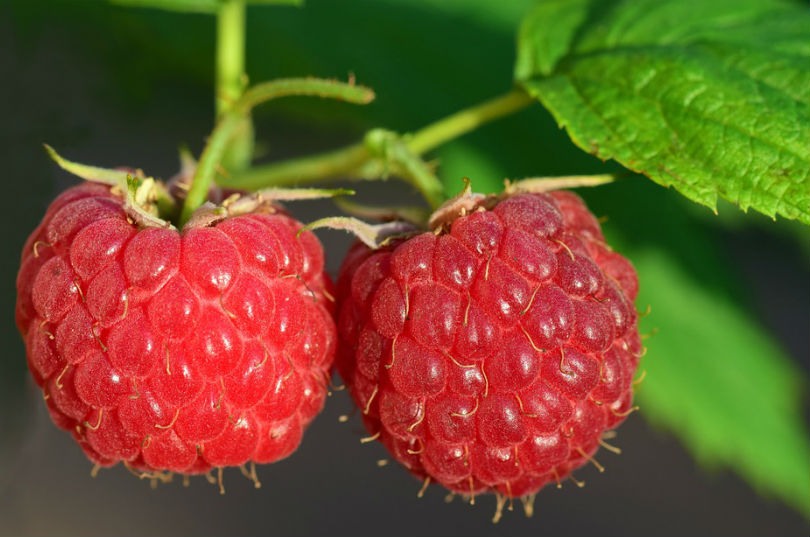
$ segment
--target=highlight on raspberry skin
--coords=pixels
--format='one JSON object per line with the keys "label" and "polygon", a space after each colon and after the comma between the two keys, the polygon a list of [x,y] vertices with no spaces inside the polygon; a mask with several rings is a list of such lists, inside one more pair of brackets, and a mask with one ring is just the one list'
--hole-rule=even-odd
{"label": "highlight on raspberry skin", "polygon": [[259,485],[252,464],[275,462],[295,452],[307,427],[324,405],[336,343],[331,282],[324,271],[324,254],[318,239],[276,205],[259,203],[252,212],[189,223],[180,231],[167,226],[136,224],[129,215],[122,196],[108,185],[89,182],[68,189],[55,199],[24,246],[17,283],[16,323],[26,342],[28,364],[55,424],[71,434],[92,462],[103,468],[120,462],[138,475],[167,480],[169,473],[206,474],[222,467],[239,466]]}
{"label": "highlight on raspberry skin", "polygon": [[521,498],[527,514],[531,514],[534,495],[548,483],[560,483],[588,462],[603,468],[593,457],[600,446],[618,451],[603,438],[635,409],[632,403],[632,382],[642,351],[634,302],[639,285],[633,266],[606,244],[599,224],[578,196],[565,190],[548,193],[516,193],[476,200],[448,219],[445,213],[436,229],[393,240],[376,251],[358,242],[347,257],[338,276],[338,329],[340,342],[336,365],[361,413],[371,438],[379,439],[393,457],[426,485],[435,482],[473,502],[477,494],[492,493],[497,497],[496,521],[508,499]]}

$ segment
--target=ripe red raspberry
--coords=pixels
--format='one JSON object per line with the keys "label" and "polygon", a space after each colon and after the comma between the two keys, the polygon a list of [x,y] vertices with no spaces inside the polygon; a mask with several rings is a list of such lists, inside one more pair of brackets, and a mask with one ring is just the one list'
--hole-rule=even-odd
{"label": "ripe red raspberry", "polygon": [[336,338],[321,245],[311,232],[298,233],[302,225],[269,203],[259,204],[253,213],[191,223],[182,230],[137,225],[128,217],[123,198],[103,184],[85,183],[63,192],[50,206],[44,218],[25,244],[17,284],[16,322],[26,344],[29,367],[44,396],[53,421],[72,435],[93,462],[104,467],[120,462],[143,472],[168,471],[188,474],[206,472],[214,467],[273,462],[291,454],[298,446],[304,429],[323,407]]}
{"label": "ripe red raspberry", "polygon": [[484,492],[497,493],[500,508],[505,498],[523,497],[528,501],[546,482],[558,482],[591,459],[605,431],[618,425],[632,409],[632,380],[641,350],[634,300],[639,286],[632,264],[606,246],[599,224],[580,199],[568,191],[545,194],[515,194],[499,198],[468,197],[466,208],[431,232],[422,233],[373,251],[361,244],[355,245],[342,266],[338,281],[339,329],[338,369],[362,413],[366,428],[414,475],[440,483],[452,491],[471,496]]}

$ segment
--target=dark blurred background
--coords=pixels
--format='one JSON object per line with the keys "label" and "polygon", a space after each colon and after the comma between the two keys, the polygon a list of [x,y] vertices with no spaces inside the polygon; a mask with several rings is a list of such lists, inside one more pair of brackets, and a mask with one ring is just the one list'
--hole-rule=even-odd
{"label": "dark blurred background", "polygon": [[[472,508],[458,499],[446,505],[443,491],[431,487],[421,500],[415,496],[421,484],[395,465],[377,467],[386,454],[378,444],[361,445],[359,419],[340,424],[338,417],[352,412],[348,394],[337,391],[305,436],[301,449],[285,461],[258,469],[263,486],[258,491],[235,470],[225,472],[225,495],[198,477],[185,489],[180,481],[154,489],[119,467],[90,476],[90,465],[70,438],[53,427],[26,371],[24,348],[14,325],[14,280],[22,244],[58,191],[76,182],[48,160],[40,145],[47,141],[69,159],[105,166],[132,165],[166,178],[176,171],[180,143],[199,153],[213,122],[212,69],[214,22],[210,17],[127,9],[98,2],[11,2],[0,7],[0,137],[4,166],[2,301],[0,379],[0,529],[2,535],[440,535],[809,535],[810,524],[776,499],[764,498],[728,469],[700,467],[672,434],[649,424],[642,412],[627,419],[615,441],[624,454],[599,453],[605,474],[588,467],[576,473],[588,486],[544,490],[537,498],[534,519],[525,519],[519,505],[497,525],[490,524],[495,499],[481,496]],[[305,8],[256,8],[250,10],[248,70],[254,80],[307,74],[344,79],[351,73],[377,91],[378,101],[362,110],[338,103],[311,103],[298,98],[266,106],[257,118],[257,130],[267,159],[304,154],[352,143],[367,129],[381,125],[403,132],[507,90],[514,56],[514,26],[529,2],[508,2],[493,12],[442,3],[367,0],[350,3],[312,0]],[[810,361],[810,244],[805,230],[723,206],[720,218],[639,177],[586,194],[597,212],[620,229],[620,241],[637,231],[638,241],[673,240],[687,228],[713,250],[724,270],[734,269],[718,287],[748,308],[804,376]],[[503,178],[616,170],[577,150],[538,105],[453,143],[440,153],[444,174],[489,177],[488,189]],[[359,186],[365,201],[417,199],[408,188],[394,182]],[[351,239],[345,234],[321,231],[333,275]],[[302,202],[291,209],[304,222],[337,210],[328,202]]]}

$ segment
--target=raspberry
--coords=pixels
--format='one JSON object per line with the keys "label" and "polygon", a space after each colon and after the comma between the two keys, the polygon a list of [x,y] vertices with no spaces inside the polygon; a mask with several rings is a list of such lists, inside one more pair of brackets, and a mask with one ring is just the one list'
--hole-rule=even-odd
{"label": "raspberry", "polygon": [[291,454],[298,446],[304,429],[323,407],[336,338],[322,248],[317,238],[278,208],[266,203],[249,213],[187,224],[183,230],[137,225],[128,217],[123,198],[107,185],[87,183],[66,190],[50,205],[43,220],[25,243],[17,283],[16,322],[26,344],[29,368],[45,399],[54,423],[74,436],[91,461],[103,467],[122,462],[133,469],[151,474],[161,471],[195,474],[219,467],[274,462]]}
{"label": "raspberry", "polygon": [[634,300],[639,286],[632,264],[606,246],[599,224],[580,199],[568,191],[546,193],[518,193],[499,198],[470,197],[473,202],[433,231],[394,241],[374,251],[358,242],[345,260],[338,279],[339,329],[338,370],[362,412],[365,426],[411,474],[469,497],[488,492],[497,494],[499,511],[507,497],[529,500],[547,483],[559,481],[594,457],[605,431],[618,425],[632,409],[632,381],[641,351]]}

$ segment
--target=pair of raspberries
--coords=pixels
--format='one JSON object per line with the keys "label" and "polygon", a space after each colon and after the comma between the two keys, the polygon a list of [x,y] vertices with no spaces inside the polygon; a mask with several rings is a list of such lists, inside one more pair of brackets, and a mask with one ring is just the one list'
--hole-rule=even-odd
{"label": "pair of raspberries", "polygon": [[134,224],[120,195],[108,186],[88,182],[65,191],[54,201],[24,247],[17,285],[16,321],[27,347],[28,364],[56,425],[72,434],[92,462],[105,467],[122,462],[135,472],[197,474],[217,468],[278,461],[296,450],[305,429],[323,407],[334,365],[347,386],[370,434],[413,474],[466,496],[491,491],[500,498],[531,498],[546,482],[557,482],[591,459],[604,436],[632,410],[632,380],[641,352],[634,301],[639,283],[632,265],[606,245],[599,224],[577,196],[565,191],[481,197],[470,210],[461,211],[429,231],[395,238],[376,250],[359,243],[347,254],[334,287],[324,269],[324,254],[318,239],[277,205],[263,205],[251,213],[192,223],[181,230]]}

